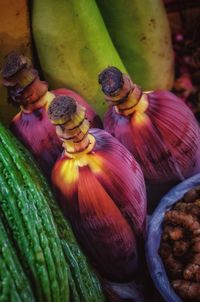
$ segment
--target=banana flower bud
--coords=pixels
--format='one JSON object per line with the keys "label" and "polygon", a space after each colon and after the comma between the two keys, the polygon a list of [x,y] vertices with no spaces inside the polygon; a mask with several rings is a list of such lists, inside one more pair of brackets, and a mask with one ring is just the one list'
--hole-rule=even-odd
{"label": "banana flower bud", "polygon": [[144,181],[142,172],[139,166],[126,148],[108,133],[103,130],[97,129],[89,129],[89,124],[85,116],[85,109],[72,98],[64,96],[58,96],[52,102],[48,109],[49,118],[56,128],[56,132],[63,142],[64,151],[61,157],[57,161],[52,172],[52,182],[61,207],[64,213],[71,223],[75,234],[83,249],[99,272],[103,277],[115,282],[123,282],[131,280],[136,272],[138,261],[138,239],[142,237],[145,231],[146,209],[146,198]]}

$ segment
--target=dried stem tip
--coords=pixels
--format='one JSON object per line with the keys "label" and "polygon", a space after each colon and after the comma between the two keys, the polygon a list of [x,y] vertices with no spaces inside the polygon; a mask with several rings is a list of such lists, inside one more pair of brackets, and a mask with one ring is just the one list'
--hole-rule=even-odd
{"label": "dried stem tip", "polygon": [[115,67],[109,67],[105,69],[99,74],[98,82],[102,85],[102,90],[105,94],[109,96],[114,96],[117,92],[118,94],[119,89],[121,89],[124,83],[123,76],[122,72],[118,69]]}
{"label": "dried stem tip", "polygon": [[8,78],[12,76],[21,70],[25,67],[30,64],[29,59],[25,57],[16,53],[12,53],[8,55],[2,69],[2,75],[4,78]]}
{"label": "dried stem tip", "polygon": [[72,116],[77,110],[77,106],[76,102],[73,98],[66,96],[58,96],[53,100],[48,109],[48,115],[53,124],[63,124],[70,120]]}

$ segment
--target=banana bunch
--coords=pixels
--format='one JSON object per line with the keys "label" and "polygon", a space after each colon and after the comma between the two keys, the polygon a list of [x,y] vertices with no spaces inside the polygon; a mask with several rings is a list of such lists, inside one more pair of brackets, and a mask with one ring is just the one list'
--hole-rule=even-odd
{"label": "banana bunch", "polygon": [[[31,42],[30,28],[29,15],[27,0],[0,0],[0,45],[1,43],[0,52],[0,66],[1,68],[6,56],[13,51],[17,51],[31,58],[32,57]],[[16,109],[12,106],[8,104],[7,99],[7,93],[6,89],[2,86],[2,81],[0,78],[0,119],[3,123],[7,125],[10,121],[12,116],[16,113]]]}
{"label": "banana bunch", "polygon": [[[1,0],[0,5],[0,29],[1,35],[0,66],[9,52],[18,51],[31,58],[31,43],[30,30],[31,28],[42,71],[51,88],[67,87],[74,90],[83,96],[102,117],[107,108],[103,98],[97,80],[98,74],[105,68],[109,66],[115,66],[124,72],[129,73],[133,79],[145,89],[171,88],[173,80],[173,56],[168,24],[166,14],[161,0],[128,0],[124,1],[102,0],[78,0],[61,0],[57,1],[51,0],[33,0],[28,8],[27,0]],[[1,107],[0,116],[1,120],[7,122],[16,111],[6,101],[7,95],[1,84],[0,89],[1,99],[0,103]],[[32,19],[32,24],[30,24],[30,14]]]}
{"label": "banana bunch", "polygon": [[57,1],[51,0],[34,0],[32,11],[32,25],[33,35],[42,69],[45,77],[52,88],[67,87],[76,91],[82,95],[94,108],[98,113],[102,116],[106,110],[106,105],[103,100],[97,80],[98,75],[102,69],[112,65],[118,67],[124,72],[128,71],[144,89],[170,88],[173,80],[173,56],[169,31],[166,15],[160,0],[137,0],[133,1],[129,0],[123,1],[102,0],[98,1],[99,6],[104,16],[107,27],[106,27],[95,0],[61,0]]}

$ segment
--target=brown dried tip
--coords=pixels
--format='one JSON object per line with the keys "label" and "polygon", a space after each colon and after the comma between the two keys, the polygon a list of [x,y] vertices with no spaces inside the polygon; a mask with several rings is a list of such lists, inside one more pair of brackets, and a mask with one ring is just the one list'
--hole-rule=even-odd
{"label": "brown dried tip", "polygon": [[105,69],[99,74],[98,81],[100,85],[101,83],[102,89],[102,90],[106,95],[110,96],[115,95],[115,94],[123,85],[124,84],[123,75],[121,71],[115,67],[109,67]]}
{"label": "brown dried tip", "polygon": [[48,115],[51,121],[55,124],[63,124],[69,120],[70,120],[72,115],[76,112],[77,108],[77,106],[76,102],[73,98],[66,96],[57,96],[59,97],[55,97],[48,109]]}
{"label": "brown dried tip", "polygon": [[8,78],[12,76],[21,70],[29,64],[29,59],[17,53],[13,52],[7,56],[4,64],[2,68],[2,75],[4,78]]}

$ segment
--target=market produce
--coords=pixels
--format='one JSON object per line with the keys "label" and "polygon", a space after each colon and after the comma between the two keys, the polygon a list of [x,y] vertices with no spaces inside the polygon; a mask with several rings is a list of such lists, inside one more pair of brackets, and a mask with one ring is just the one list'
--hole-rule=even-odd
{"label": "market produce", "polygon": [[0,223],[0,285],[1,283],[0,292],[0,301],[11,301],[28,302],[26,301],[34,302],[35,300],[30,284],[26,276],[20,263],[13,245],[9,239],[9,235],[4,224],[2,220],[2,216],[1,214]]}
{"label": "market produce", "polygon": [[40,185],[33,180],[31,176],[29,162],[24,162],[23,157],[23,150],[19,151],[17,146],[12,139],[7,131],[0,125],[0,163],[1,167],[0,182],[0,208],[2,213],[11,232],[20,260],[24,267],[34,289],[34,294],[37,301],[69,301],[68,277],[67,268],[60,241],[57,232],[55,224],[44,193],[40,192]]}
{"label": "market produce", "polygon": [[86,101],[76,93],[68,89],[59,89],[52,91],[48,91],[48,86],[47,82],[41,81],[37,72],[31,65],[30,61],[26,57],[12,52],[7,58],[3,67],[2,76],[3,74],[3,82],[6,87],[8,87],[10,97],[13,104],[20,106],[20,111],[13,119],[10,124],[10,128],[13,133],[33,154],[38,162],[39,165],[49,178],[54,163],[61,153],[63,149],[62,144],[55,132],[55,129],[50,122],[46,113],[48,105],[55,96],[55,95],[62,94],[76,97],[78,102],[87,108],[86,114],[88,119],[93,127],[101,127],[102,124],[100,119]]}
{"label": "market produce", "polygon": [[104,131],[99,129],[89,129],[89,125],[85,117],[85,109],[72,98],[61,96],[54,99],[48,109],[49,118],[56,127],[56,131],[59,137],[63,140],[63,144],[65,151],[55,165],[52,172],[52,180],[61,208],[71,223],[75,234],[79,242],[94,265],[103,277],[116,282],[124,282],[132,280],[136,272],[138,262],[137,249],[137,240],[143,236],[145,231],[146,206],[144,182],[142,173],[138,165],[128,151],[115,139],[110,135]]}
{"label": "market produce", "polygon": [[185,281],[181,280],[177,280],[173,282],[173,286],[174,288],[183,298],[190,299],[190,301],[199,301],[200,292],[200,288],[199,284],[198,284],[194,282]]}
{"label": "market produce", "polygon": [[[1,138],[1,148],[0,157],[3,151],[5,165],[8,166],[12,160],[12,165],[2,171],[8,176],[13,175],[9,181],[10,185],[20,182],[20,185],[23,189],[20,194],[13,196],[13,203],[9,202],[8,205],[2,202],[7,199],[11,200],[9,195],[6,195],[6,199],[1,199],[0,206],[3,210],[1,213],[6,213],[6,216],[9,220],[9,225],[14,233],[15,228],[15,224],[19,220],[18,213],[23,210],[25,220],[29,229],[34,226],[42,230],[38,220],[32,221],[37,212],[33,207],[36,203],[38,207],[42,207],[40,216],[42,220],[46,219],[46,223],[48,222],[47,217],[53,215],[60,241],[66,261],[63,264],[63,255],[60,259],[60,266],[55,261],[56,270],[60,269],[61,264],[64,271],[67,269],[69,279],[70,293],[70,301],[83,302],[104,302],[104,297],[98,279],[91,270],[84,255],[81,251],[77,243],[70,226],[58,207],[54,198],[48,185],[29,152],[2,126],[0,126]],[[55,241],[51,252],[54,254],[57,249],[58,240],[54,238],[55,227],[52,221],[43,227],[49,231],[48,235],[50,242]],[[15,203],[20,209],[16,210],[14,220],[11,221],[12,216],[9,217],[8,206],[12,207]],[[23,241],[29,238],[27,233],[23,234],[16,231],[16,236],[20,236]],[[28,196],[22,205],[21,203],[18,195]],[[39,264],[41,259],[41,266],[43,258],[39,259],[40,254],[37,253],[39,261],[35,262],[42,274]],[[59,285],[61,289],[67,285],[67,279]],[[3,187],[2,184],[0,190],[7,194],[7,186]],[[61,302],[68,296],[63,294]],[[29,250],[20,250],[20,252],[28,253]],[[53,291],[56,284],[51,285]],[[49,207],[51,208],[52,214],[49,213]],[[44,234],[39,234],[45,239]],[[35,238],[35,245],[38,239]],[[28,268],[25,265],[27,273]],[[34,202],[33,206],[30,201]],[[15,175],[15,183],[13,179]],[[26,207],[26,211],[22,206]],[[33,236],[35,232],[33,228]],[[6,153],[8,156],[4,157]],[[31,219],[28,218],[32,215]],[[23,264],[25,259],[23,258]],[[32,283],[32,277],[30,277]]]}
{"label": "market produce", "polygon": [[103,128],[103,124],[101,119],[100,118],[95,112],[89,104],[78,94],[72,90],[64,88],[60,88],[50,91],[56,96],[63,95],[76,98],[76,99],[78,103],[86,108],[86,118],[88,119],[91,128]]}
{"label": "market produce", "polygon": [[101,96],[101,92],[96,81],[98,73],[104,68],[109,65],[114,65],[125,71],[125,68],[116,50],[108,33],[95,1],[85,0],[61,0],[57,1],[51,0],[34,0],[32,11],[32,26],[33,36],[40,62],[43,73],[51,88],[66,87],[72,89],[79,93],[93,106],[96,112],[102,116],[106,109],[106,105]]}
{"label": "market produce", "polygon": [[140,165],[149,186],[149,202],[156,204],[160,198],[171,186],[200,171],[200,136],[199,127],[190,109],[178,98],[170,92],[160,90],[149,92],[143,92],[139,86],[133,83],[129,76],[120,72],[116,67],[107,67],[99,76],[99,82],[101,86],[107,102],[110,106],[104,118],[104,125],[105,129],[119,140],[134,156]]}
{"label": "market produce", "polygon": [[173,84],[174,76],[174,56],[172,47],[171,34],[167,15],[162,0],[130,0],[126,1],[120,0],[97,0],[97,3],[113,42],[121,58],[131,77],[146,90],[165,89],[171,89]]}
{"label": "market produce", "polygon": [[170,210],[165,213],[163,224],[163,229],[159,251],[162,258],[172,286],[178,295],[182,297],[184,301],[200,301],[200,294],[199,296],[200,288],[200,187],[197,187],[187,192],[182,198],[175,203]]}
{"label": "market produce", "polygon": [[[19,0],[15,1],[11,0],[0,1],[0,40],[1,44],[0,51],[0,67],[1,69],[4,60],[8,53],[14,50],[22,53],[30,58],[32,57],[32,50],[30,29],[29,18],[29,13],[27,0]],[[0,81],[0,119],[4,124],[8,125],[10,121],[14,114],[16,114],[17,110],[7,102],[7,89],[4,88]]]}

